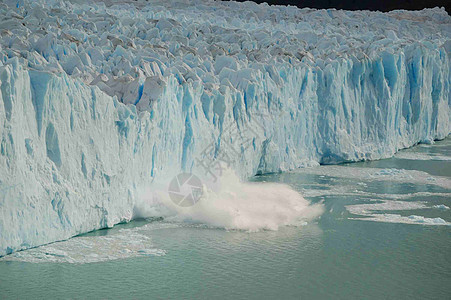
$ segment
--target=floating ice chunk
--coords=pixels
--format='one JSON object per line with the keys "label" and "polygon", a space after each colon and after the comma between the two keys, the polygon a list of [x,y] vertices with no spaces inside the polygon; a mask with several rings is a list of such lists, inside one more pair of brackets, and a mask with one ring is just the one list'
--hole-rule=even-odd
{"label": "floating ice chunk", "polygon": [[[424,202],[414,202],[385,200],[378,203],[362,204],[349,205],[345,208],[352,214],[366,216],[359,218],[353,217],[349,219],[368,221],[413,224],[434,225],[451,225],[450,223],[440,218],[428,218],[421,216],[413,215],[407,216],[403,216],[396,214],[392,214],[382,213],[382,211],[414,210],[429,208]],[[433,208],[437,208],[434,205]]]}
{"label": "floating ice chunk", "polygon": [[451,179],[440,176],[432,176],[426,172],[414,170],[396,169],[365,168],[341,166],[319,166],[321,167],[305,168],[293,171],[297,173],[317,175],[324,175],[330,177],[334,177],[355,179],[361,181],[390,181],[402,183],[426,184],[430,184],[442,187],[447,189],[451,184]]}
{"label": "floating ice chunk", "polygon": [[443,204],[439,204],[441,205],[435,205],[431,207],[442,210],[446,210],[450,209],[449,207]]}
{"label": "floating ice chunk", "polygon": [[394,223],[410,224],[431,225],[435,225],[441,226],[439,225],[451,226],[451,223],[447,222],[441,218],[428,218],[421,216],[412,215],[407,217],[396,214],[375,214],[370,217],[360,218],[349,218],[354,220],[371,221],[379,222]]}
{"label": "floating ice chunk", "polygon": [[403,152],[400,152],[395,155],[397,158],[413,160],[430,160],[447,161],[451,161],[451,157],[449,156],[442,155],[438,155],[423,153],[414,153],[405,151],[401,151]]}
{"label": "floating ice chunk", "polygon": [[449,225],[451,224],[447,222],[441,218],[426,218],[422,216],[411,215],[411,216],[407,217],[414,223],[418,223],[430,225]]}

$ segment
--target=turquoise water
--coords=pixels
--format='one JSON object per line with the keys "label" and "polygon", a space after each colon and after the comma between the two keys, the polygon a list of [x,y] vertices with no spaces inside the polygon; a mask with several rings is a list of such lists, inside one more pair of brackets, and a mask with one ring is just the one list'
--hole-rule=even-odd
{"label": "turquoise water", "polygon": [[297,170],[293,172],[255,177],[253,181],[287,183],[313,202],[323,202],[325,211],[319,220],[300,227],[284,227],[278,230],[253,233],[212,228],[198,224],[171,223],[161,219],[135,221],[109,229],[94,232],[63,242],[21,252],[0,260],[0,298],[108,298],[203,299],[207,298],[250,299],[297,299],[302,298],[333,299],[450,299],[451,288],[451,210],[446,208],[451,206],[451,139],[431,145],[422,145],[400,152],[396,157],[384,160]]}

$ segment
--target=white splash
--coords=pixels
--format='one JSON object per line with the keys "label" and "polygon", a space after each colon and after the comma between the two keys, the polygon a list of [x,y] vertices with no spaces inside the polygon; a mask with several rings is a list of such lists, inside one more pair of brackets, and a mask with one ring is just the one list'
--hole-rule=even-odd
{"label": "white splash", "polygon": [[135,209],[135,216],[141,217],[162,216],[170,220],[199,223],[222,228],[252,231],[267,230],[277,230],[280,226],[295,225],[303,225],[321,215],[323,211],[323,204],[311,204],[297,192],[287,185],[272,183],[257,183],[241,182],[232,170],[225,168],[221,176],[216,183],[211,180],[203,179],[203,192],[201,198],[195,205],[188,207],[182,207],[177,205],[170,200],[167,189],[167,185],[154,184],[144,195],[141,202]]}

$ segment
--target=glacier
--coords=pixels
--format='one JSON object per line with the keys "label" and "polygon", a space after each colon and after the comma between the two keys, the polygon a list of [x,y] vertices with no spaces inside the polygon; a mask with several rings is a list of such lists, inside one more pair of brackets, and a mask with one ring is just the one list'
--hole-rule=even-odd
{"label": "glacier", "polygon": [[155,183],[171,179],[180,172],[206,173],[205,163],[226,156],[230,167],[242,180],[257,174],[285,171],[301,167],[390,157],[401,149],[447,137],[450,131],[450,83],[451,19],[443,8],[408,11],[379,12],[305,9],[264,4],[208,1],[149,1],[107,0],[100,2],[44,0],[5,0],[0,5],[0,256],[134,219],[141,189],[151,189]]}

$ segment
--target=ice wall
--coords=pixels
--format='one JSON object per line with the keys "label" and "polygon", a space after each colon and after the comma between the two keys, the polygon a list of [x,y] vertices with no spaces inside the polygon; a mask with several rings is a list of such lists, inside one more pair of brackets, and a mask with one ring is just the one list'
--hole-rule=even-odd
{"label": "ice wall", "polygon": [[[140,188],[151,187],[154,180],[170,179],[180,171],[205,173],[204,163],[227,154],[231,166],[243,179],[258,173],[283,171],[308,165],[389,157],[398,150],[422,142],[445,138],[450,133],[449,75],[449,27],[436,40],[405,40],[396,47],[378,47],[374,46],[393,43],[395,33],[387,33],[393,40],[372,41],[368,46],[371,50],[340,56],[333,47],[316,57],[307,53],[297,62],[287,59],[249,63],[244,68],[239,54],[234,56],[224,53],[213,56],[203,77],[195,78],[201,71],[187,64],[180,66],[169,60],[165,63],[159,61],[164,72],[158,75],[156,65],[152,76],[139,76],[122,87],[120,75],[107,72],[105,63],[77,74],[83,64],[73,58],[78,65],[76,73],[67,59],[53,60],[61,50],[56,46],[43,46],[41,53],[14,49],[15,43],[3,36],[0,71],[0,255],[73,236],[80,233],[113,225],[132,219]],[[438,14],[441,24],[449,24],[449,17],[441,10],[426,10],[422,16],[419,12],[400,14],[412,23],[408,18]],[[118,62],[134,50],[116,46],[109,59]],[[92,82],[82,76],[101,76]],[[190,60],[202,60],[200,51]],[[73,41],[69,49],[82,49],[81,43],[75,47]],[[100,68],[107,73],[108,80],[103,80]],[[89,60],[94,61],[94,50],[90,50]],[[244,47],[246,39],[235,43]],[[45,59],[38,65],[36,56]],[[411,34],[417,36],[421,25]],[[162,27],[172,25],[158,21]]]}

